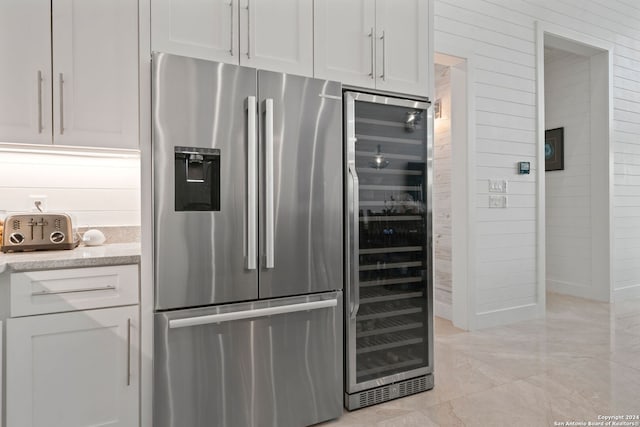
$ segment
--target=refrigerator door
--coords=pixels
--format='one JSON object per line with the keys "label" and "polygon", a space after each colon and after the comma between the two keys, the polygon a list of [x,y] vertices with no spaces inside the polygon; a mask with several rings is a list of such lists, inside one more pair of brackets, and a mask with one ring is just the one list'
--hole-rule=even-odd
{"label": "refrigerator door", "polygon": [[256,70],[231,65],[155,52],[153,59],[153,121],[154,215],[156,309],[160,310],[254,299],[258,298],[257,247],[257,191]]}
{"label": "refrigerator door", "polygon": [[[427,102],[351,92],[345,92],[346,185],[347,193],[345,212],[347,262],[346,303],[346,392],[355,393],[431,373],[433,368],[432,286],[431,190],[432,176],[431,110]],[[393,387],[388,393],[402,393],[402,388]],[[371,404],[367,397],[364,403],[358,401],[361,406]]]}
{"label": "refrigerator door", "polygon": [[216,426],[281,427],[296,427],[309,425],[340,416],[342,412],[342,296],[341,291],[307,296],[160,313],[155,315],[154,406],[154,427],[212,427]]}
{"label": "refrigerator door", "polygon": [[260,225],[261,270],[259,286],[260,299],[342,289],[343,271],[342,232],[342,137],[341,128],[342,116],[341,87],[340,83],[264,71],[258,71],[260,137],[260,176],[261,180]]}

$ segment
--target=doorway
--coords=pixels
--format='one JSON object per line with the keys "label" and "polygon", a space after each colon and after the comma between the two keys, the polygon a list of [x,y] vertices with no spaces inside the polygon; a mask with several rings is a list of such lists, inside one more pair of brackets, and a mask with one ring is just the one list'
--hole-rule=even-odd
{"label": "doorway", "polygon": [[469,311],[472,306],[470,302],[469,247],[472,243],[468,228],[470,223],[469,216],[471,209],[471,172],[469,150],[469,136],[470,120],[468,120],[469,102],[468,86],[469,72],[467,59],[436,52],[434,73],[435,95],[433,100],[434,110],[434,145],[433,206],[434,278],[434,315],[450,320],[456,327],[467,330],[471,328]]}
{"label": "doorway", "polygon": [[539,144],[539,187],[541,227],[538,231],[539,243],[544,250],[540,262],[544,268],[539,269],[542,279],[541,299],[547,291],[601,301],[610,301],[612,294],[611,265],[612,247],[612,211],[611,192],[612,178],[610,146],[610,50],[605,46],[592,45],[590,41],[542,30],[538,40],[543,42],[543,63],[537,62],[542,72],[538,94],[542,102]]}

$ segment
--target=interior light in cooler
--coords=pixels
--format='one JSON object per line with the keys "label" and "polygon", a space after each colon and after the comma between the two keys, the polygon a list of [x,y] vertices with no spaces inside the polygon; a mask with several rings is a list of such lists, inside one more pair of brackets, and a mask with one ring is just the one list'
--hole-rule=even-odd
{"label": "interior light in cooler", "polygon": [[369,162],[369,164],[372,168],[379,169],[386,168],[389,164],[390,162],[384,158],[383,154],[381,152],[381,146],[379,143],[377,146],[377,151],[373,158],[374,159]]}
{"label": "interior light in cooler", "polygon": [[418,124],[420,122],[421,118],[422,111],[418,110],[413,110],[415,111],[410,111],[406,113],[405,126],[405,130],[409,132],[413,132]]}

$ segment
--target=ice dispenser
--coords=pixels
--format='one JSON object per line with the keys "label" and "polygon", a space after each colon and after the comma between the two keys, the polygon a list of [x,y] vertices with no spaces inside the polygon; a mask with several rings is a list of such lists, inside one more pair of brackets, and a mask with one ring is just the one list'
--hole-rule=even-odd
{"label": "ice dispenser", "polygon": [[175,211],[220,211],[220,149],[188,147],[175,147]]}

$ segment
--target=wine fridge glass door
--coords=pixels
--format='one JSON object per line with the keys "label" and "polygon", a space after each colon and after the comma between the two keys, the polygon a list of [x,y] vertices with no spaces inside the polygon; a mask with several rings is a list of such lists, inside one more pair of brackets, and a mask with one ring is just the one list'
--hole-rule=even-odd
{"label": "wine fridge glass door", "polygon": [[404,103],[399,100],[397,105],[372,101],[360,94],[351,107],[352,118],[347,125],[348,152],[349,173],[356,177],[348,191],[350,195],[352,252],[349,275],[351,280],[350,305],[351,315],[348,335],[350,340],[350,362],[349,383],[359,391],[371,384],[379,385],[422,373],[428,373],[431,366],[431,285],[432,277],[430,233],[430,205],[429,112],[427,103]]}

